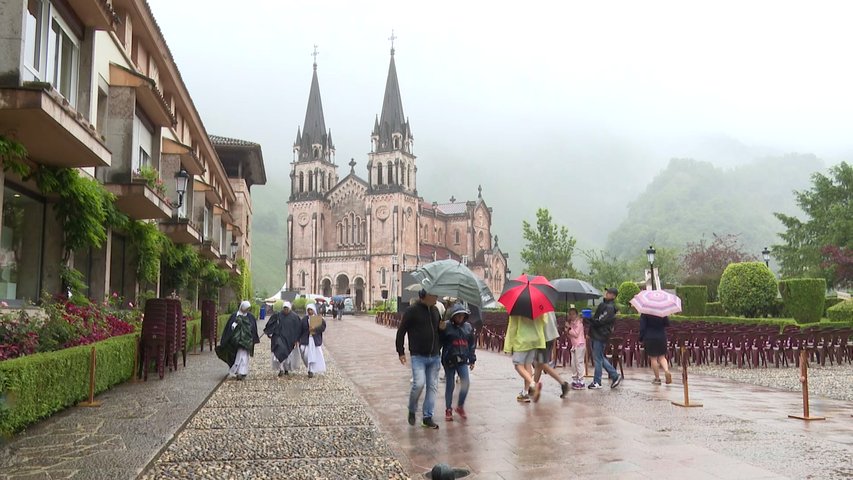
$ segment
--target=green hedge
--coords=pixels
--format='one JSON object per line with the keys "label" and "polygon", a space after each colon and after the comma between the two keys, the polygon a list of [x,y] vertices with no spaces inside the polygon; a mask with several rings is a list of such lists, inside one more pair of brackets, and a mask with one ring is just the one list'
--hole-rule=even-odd
{"label": "green hedge", "polygon": [[201,334],[201,319],[199,318],[187,322],[187,323],[186,351],[191,352],[198,348],[200,344]]}
{"label": "green hedge", "polygon": [[833,322],[853,322],[853,300],[846,300],[835,305],[827,309],[827,318]]}
{"label": "green hedge", "polygon": [[843,302],[844,300],[840,298],[836,297],[827,297],[826,299],[825,297],[824,312],[824,317],[828,317],[827,313],[828,309],[835,305],[836,305]]}
{"label": "green hedge", "polygon": [[744,262],[728,264],[722,276],[719,288],[719,294],[721,302],[726,311],[736,315],[742,315],[748,317],[756,317],[766,314],[773,309],[778,290],[776,279],[773,274],[763,262]]}
{"label": "green hedge", "polygon": [[[752,318],[738,317],[716,316],[697,317],[677,316],[669,316],[671,322],[699,322],[729,324],[752,325],[771,325],[779,327],[780,333],[785,327],[794,326],[801,329],[816,328],[825,328],[848,327],[853,328],[853,320],[847,321],[824,321],[806,324],[798,323],[792,318],[781,319],[773,318]],[[639,319],[639,315],[619,315],[619,318]]]}
{"label": "green hedge", "polygon": [[706,316],[707,292],[707,287],[703,285],[684,285],[676,288],[676,293],[682,302],[682,314],[686,316]]}
{"label": "green hedge", "polygon": [[705,314],[709,316],[725,316],[726,314],[725,310],[720,302],[707,302],[706,305],[706,309]]}
{"label": "green hedge", "polygon": [[51,352],[36,354],[0,362],[0,433],[7,435],[18,431],[31,424],[56,412],[88,398],[91,350],[95,347],[97,360],[95,389],[96,393],[102,392],[115,385],[126,381],[132,378],[137,334],[130,334],[87,345]]}
{"label": "green hedge", "polygon": [[799,278],[779,281],[778,287],[784,303],[784,311],[786,316],[790,316],[801,323],[810,323],[819,322],[824,312],[826,289],[826,280],[822,278]]}

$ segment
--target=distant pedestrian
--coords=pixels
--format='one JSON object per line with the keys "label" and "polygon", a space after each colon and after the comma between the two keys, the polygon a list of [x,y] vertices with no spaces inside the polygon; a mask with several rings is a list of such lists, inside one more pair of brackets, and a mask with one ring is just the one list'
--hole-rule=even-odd
{"label": "distant pedestrian", "polygon": [[[322,349],[323,337],[323,333],[326,328],[326,323],[324,319],[317,314],[317,308],[315,304],[310,304],[306,306],[306,315],[302,320],[301,330],[302,334],[299,340],[300,348],[302,359],[308,370],[308,377],[311,378],[314,374],[326,372],[326,365]],[[315,319],[319,319],[319,322],[315,324]]]}
{"label": "distant pedestrian", "polygon": [[576,308],[572,307],[569,311],[567,328],[570,345],[571,358],[572,386],[573,389],[582,389],[585,387],[583,378],[585,374],[585,360],[586,346],[583,321]]}
{"label": "distant pedestrian", "polygon": [[264,328],[264,333],[271,339],[272,367],[279,377],[287,374],[294,369],[291,365],[291,354],[295,349],[302,334],[302,325],[301,318],[293,312],[291,303],[277,300],[273,307],[274,311]]}
{"label": "distant pedestrian", "polygon": [[258,335],[257,321],[250,311],[251,303],[244,300],[240,305],[238,311],[231,315],[223,331],[220,345],[216,350],[217,356],[230,366],[229,374],[236,376],[237,380],[243,380],[248,375],[250,358],[254,352],[254,345],[260,342]]}
{"label": "distant pedestrian", "polygon": [[417,405],[422,392],[426,386],[426,393],[423,405],[423,414],[422,427],[436,429],[440,428],[433,420],[434,409],[440,365],[440,356],[439,325],[441,317],[436,307],[437,297],[428,293],[422,289],[419,293],[419,302],[407,309],[404,313],[396,334],[396,348],[400,363],[405,365],[407,361],[404,348],[404,339],[408,338],[409,349],[411,356],[412,380],[408,408],[408,424],[415,425]]}
{"label": "distant pedestrian", "polygon": [[344,307],[345,304],[343,298],[336,303],[335,313],[335,317],[337,321],[341,321],[343,317]]}
{"label": "distant pedestrian", "polygon": [[446,380],[445,389],[445,421],[453,421],[452,401],[456,382],[454,377],[459,376],[460,384],[456,413],[463,419],[468,419],[464,407],[470,384],[469,372],[474,369],[476,358],[476,345],[472,325],[467,321],[471,312],[459,303],[450,308],[449,321],[442,321],[439,325],[439,334],[442,344],[441,361],[444,368]]}
{"label": "distant pedestrian", "polygon": [[548,312],[539,317],[544,319],[544,324],[545,348],[538,350],[534,362],[535,369],[533,379],[536,386],[535,396],[533,398],[534,402],[538,401],[541,394],[542,385],[539,381],[543,372],[547,373],[551,377],[561,385],[561,393],[560,398],[564,398],[569,391],[570,387],[569,383],[563,380],[557,371],[552,367],[551,363],[556,340],[559,338],[559,334],[555,312]]}
{"label": "distant pedestrian", "polygon": [[504,341],[504,352],[512,355],[512,361],[515,369],[524,382],[524,387],[516,400],[523,403],[529,403],[532,398],[538,398],[539,393],[533,378],[533,364],[536,359],[537,351],[545,348],[546,344],[544,332],[544,318],[540,316],[536,320],[510,314]]}
{"label": "distant pedestrian", "polygon": [[669,317],[661,317],[645,314],[640,315],[639,339],[644,345],[644,349],[650,360],[650,364],[654,375],[653,384],[657,385],[661,385],[660,372],[663,368],[666,384],[672,384],[672,376],[670,372],[666,355],[667,349],[666,329],[669,325]]}
{"label": "distant pedestrian", "polygon": [[607,371],[611,382],[611,389],[619,386],[623,379],[605,357],[604,352],[612,332],[618,310],[615,304],[615,299],[619,292],[615,287],[606,290],[604,300],[597,308],[595,313],[590,321],[590,329],[589,333],[592,349],[594,365],[594,375],[593,382],[587,388],[592,389],[602,389],[602,368]]}

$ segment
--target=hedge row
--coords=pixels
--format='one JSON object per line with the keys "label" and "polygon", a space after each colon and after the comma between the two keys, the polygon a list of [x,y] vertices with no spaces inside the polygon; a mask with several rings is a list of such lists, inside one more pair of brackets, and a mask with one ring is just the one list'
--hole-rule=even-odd
{"label": "hedge row", "polygon": [[835,305],[827,309],[827,318],[834,323],[841,322],[853,322],[853,300],[846,300]]}
{"label": "hedge row", "polygon": [[685,316],[706,316],[707,292],[707,287],[703,285],[684,285],[676,288],[676,293],[682,302],[682,311]]}
{"label": "hedge row", "polygon": [[87,345],[51,352],[27,356],[0,362],[0,433],[6,435],[14,433],[29,425],[58,411],[88,398],[91,349],[96,348],[96,366],[95,393],[102,392],[115,385],[126,381],[132,378],[137,334],[130,334]]}
{"label": "hedge row", "polygon": [[[770,325],[779,327],[780,333],[785,327],[794,326],[801,329],[816,328],[825,328],[848,327],[853,328],[853,319],[846,321],[825,321],[810,323],[798,323],[795,319],[789,318],[782,319],[778,318],[751,318],[739,317],[717,316],[693,317],[675,315],[668,318],[673,322],[682,322],[686,323],[693,322],[718,323],[725,324],[754,325]],[[620,313],[619,318],[623,318],[638,319],[640,315],[634,314],[621,315]]]}
{"label": "hedge row", "polygon": [[708,302],[706,305],[706,309],[705,314],[709,316],[725,316],[726,314],[725,310],[723,307],[721,302]]}
{"label": "hedge row", "polygon": [[826,280],[821,278],[800,278],[779,281],[779,291],[782,297],[785,315],[789,315],[801,323],[811,323],[818,322],[823,315],[826,289]]}

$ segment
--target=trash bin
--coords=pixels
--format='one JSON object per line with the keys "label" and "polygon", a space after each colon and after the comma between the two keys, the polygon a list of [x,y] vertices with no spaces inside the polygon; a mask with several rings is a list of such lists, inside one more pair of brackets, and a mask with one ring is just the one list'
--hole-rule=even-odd
{"label": "trash bin", "polygon": [[583,309],[581,313],[583,318],[586,319],[591,319],[592,317],[592,310],[590,309]]}
{"label": "trash bin", "polygon": [[265,319],[266,309],[266,304],[262,304],[260,308],[259,317],[260,315],[260,320],[264,320]]}

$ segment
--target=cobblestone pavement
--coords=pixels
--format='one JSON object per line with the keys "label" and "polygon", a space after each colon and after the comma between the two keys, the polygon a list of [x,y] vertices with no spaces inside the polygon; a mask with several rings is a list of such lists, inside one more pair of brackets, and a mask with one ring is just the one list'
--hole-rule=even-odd
{"label": "cobblestone pavement", "polygon": [[786,418],[788,414],[802,413],[801,394],[739,383],[702,375],[690,375],[691,401],[705,404],[703,408],[678,408],[669,401],[683,399],[679,375],[674,385],[652,386],[649,370],[625,370],[626,380],[618,389],[571,391],[567,400],[559,399],[559,385],[547,377],[541,401],[535,404],[517,404],[515,397],[521,386],[508,357],[490,352],[478,352],[477,368],[472,372],[471,392],[466,406],[468,421],[444,422],[444,383],[439,386],[436,414],[441,430],[433,431],[407,425],[405,416],[411,370],[398,364],[393,344],[394,330],[376,326],[369,317],[347,318],[342,322],[331,322],[324,343],[369,405],[368,414],[373,415],[406,469],[414,476],[440,462],[471,469],[476,479],[619,478],[761,479],[766,478],[853,478],[853,420],[849,403],[813,396],[811,414],[829,417],[825,422],[806,422]]}
{"label": "cobblestone pavement", "polygon": [[135,478],[166,444],[224,378],[223,364],[212,352],[206,351],[199,355],[188,355],[186,367],[167,374],[164,380],[159,380],[156,374],[150,375],[147,382],[125,383],[97,396],[102,405],[97,408],[69,408],[33,426],[0,445],[0,480],[106,479],[114,480]]}
{"label": "cobblestone pavement", "polygon": [[[142,477],[146,479],[318,479],[356,478],[361,479],[383,479],[408,477],[369,415],[364,401],[356,395],[352,383],[343,376],[330,357],[328,373],[308,379],[305,371],[277,378],[270,368],[269,341],[263,338],[250,365],[250,375],[243,381],[229,379],[222,384]],[[326,336],[337,336],[331,325]]]}
{"label": "cobblestone pavement", "polygon": [[[749,369],[733,366],[703,365],[693,368],[693,371],[707,375],[762,386],[792,391],[802,392],[802,388],[799,378],[799,368],[792,365],[786,368],[777,368],[773,367]],[[824,367],[814,362],[809,365],[809,390],[812,395],[818,395],[839,400],[853,401],[853,364],[831,365],[827,362]]]}

